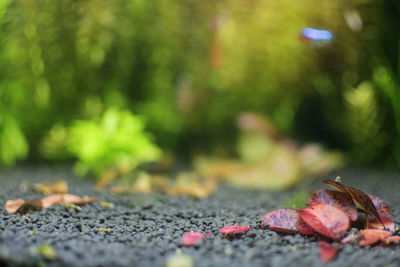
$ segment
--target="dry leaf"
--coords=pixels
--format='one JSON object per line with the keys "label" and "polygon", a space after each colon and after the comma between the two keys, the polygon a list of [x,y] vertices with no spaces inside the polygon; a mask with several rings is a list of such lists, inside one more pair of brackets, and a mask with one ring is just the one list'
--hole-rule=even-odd
{"label": "dry leaf", "polygon": [[387,205],[380,197],[371,195],[368,194],[379,214],[380,213],[385,213],[394,216],[394,215],[390,210]]}
{"label": "dry leaf", "polygon": [[375,218],[371,219],[369,223],[369,228],[376,229],[384,230],[388,230],[392,232],[395,232],[395,225],[393,221],[384,215],[380,214],[381,221],[383,222],[384,226]]}
{"label": "dry leaf", "polygon": [[326,180],[323,182],[333,187],[342,192],[349,194],[354,201],[355,202],[367,213],[372,215],[383,225],[384,225],[380,218],[378,213],[372,201],[368,195],[360,190],[354,187],[343,184],[343,183],[332,180]]}
{"label": "dry leaf", "polygon": [[199,198],[203,198],[208,196],[216,190],[217,186],[215,181],[210,180],[206,180],[200,179],[198,175],[192,172],[185,172],[179,174],[175,182],[172,186],[165,189],[165,193],[169,195],[185,195],[194,197]]}
{"label": "dry leaf", "polygon": [[46,182],[38,184],[35,185],[35,189],[41,193],[46,195],[55,193],[64,194],[68,192],[68,188],[67,183],[63,180],[58,181],[53,183],[49,182]]}
{"label": "dry leaf", "polygon": [[24,200],[20,198],[16,198],[18,199],[11,200],[7,200],[5,204],[5,210],[9,213],[16,213],[19,208],[25,203],[25,200]]}
{"label": "dry leaf", "polygon": [[227,226],[219,229],[220,233],[227,235],[238,234],[244,233],[244,232],[252,230],[252,228],[247,226]]}
{"label": "dry leaf", "polygon": [[38,211],[42,209],[43,209],[43,204],[41,200],[31,200],[29,201],[25,201],[22,206],[17,209],[16,213],[23,214],[25,214],[32,211]]}
{"label": "dry leaf", "polygon": [[400,242],[400,236],[398,235],[394,236],[390,236],[386,237],[383,241],[386,245],[393,244],[399,244]]}

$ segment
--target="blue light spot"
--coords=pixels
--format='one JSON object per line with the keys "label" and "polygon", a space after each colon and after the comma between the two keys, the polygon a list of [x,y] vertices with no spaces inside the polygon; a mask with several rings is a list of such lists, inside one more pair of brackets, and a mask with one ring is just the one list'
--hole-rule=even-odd
{"label": "blue light spot", "polygon": [[333,37],[331,32],[326,30],[320,30],[312,28],[307,28],[309,27],[302,29],[302,35],[310,39],[315,40],[321,40],[330,41],[332,38]]}

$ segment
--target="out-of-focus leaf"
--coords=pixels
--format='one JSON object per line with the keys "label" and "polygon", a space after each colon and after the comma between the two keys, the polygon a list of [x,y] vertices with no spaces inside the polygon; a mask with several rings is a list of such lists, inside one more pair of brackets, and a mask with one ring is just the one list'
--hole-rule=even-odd
{"label": "out-of-focus leaf", "polygon": [[371,219],[369,223],[369,228],[376,229],[384,230],[388,230],[392,232],[395,232],[395,225],[393,221],[384,215],[380,214],[381,221],[383,222],[384,226],[375,218]]}
{"label": "out-of-focus leaf", "polygon": [[244,232],[252,230],[253,228],[246,226],[227,226],[219,229],[220,233],[227,235],[230,235],[244,233]]}
{"label": "out-of-focus leaf", "polygon": [[177,178],[175,182],[172,186],[165,188],[165,193],[169,195],[186,195],[198,198],[203,198],[208,196],[216,190],[217,186],[215,181],[205,179],[201,179],[197,174],[190,172],[185,173],[180,173]]}
{"label": "out-of-focus leaf", "polygon": [[11,200],[7,200],[5,204],[5,210],[9,213],[16,213],[19,208],[25,203],[25,200],[24,200],[20,198],[16,198],[18,199]]}
{"label": "out-of-focus leaf", "polygon": [[385,238],[386,238],[392,234],[390,232],[385,230],[371,229],[364,229],[366,230],[361,230],[360,233],[363,240],[362,239],[359,243],[359,246],[363,246],[372,245],[378,242],[378,241],[382,241],[385,242]]}
{"label": "out-of-focus leaf", "polygon": [[48,182],[37,184],[35,185],[35,189],[41,193],[46,195],[54,193],[65,194],[68,192],[68,188],[67,183],[63,180],[58,181],[53,183]]}
{"label": "out-of-focus leaf", "polygon": [[384,225],[380,218],[378,213],[372,201],[367,194],[358,189],[333,180],[326,180],[323,182],[335,188],[340,191],[348,194],[364,211],[365,212],[372,215],[383,225]]}
{"label": "out-of-focus leaf", "polygon": [[38,211],[42,209],[43,209],[43,204],[41,200],[29,200],[31,201],[26,201],[17,209],[16,213],[23,214],[25,214],[32,211]]}
{"label": "out-of-focus leaf", "polygon": [[360,233],[356,232],[358,233],[351,232],[353,233],[351,233],[347,236],[343,238],[340,242],[340,244],[345,245],[343,244],[351,243],[355,244],[357,240],[359,240],[361,236]]}
{"label": "out-of-focus leaf", "polygon": [[333,206],[341,210],[346,213],[349,217],[349,219],[353,221],[357,220],[357,209],[351,197],[346,193],[338,191],[328,190],[318,190],[309,199],[306,204],[310,206],[318,204],[328,204]]}
{"label": "out-of-focus leaf", "polygon": [[261,228],[267,228],[274,231],[278,232],[287,233],[295,233],[299,232],[306,235],[309,234],[313,234],[314,232],[301,218],[297,212],[297,210],[287,208],[281,209],[270,212],[261,217]]}
{"label": "out-of-focus leaf", "polygon": [[62,204],[67,203],[77,205],[82,205],[91,203],[96,201],[98,199],[94,197],[80,197],[75,195],[69,194],[54,194],[43,198],[42,201],[44,209],[45,208],[49,207],[55,204]]}
{"label": "out-of-focus leaf", "polygon": [[325,204],[318,204],[313,206],[308,207],[299,211],[298,212],[302,219],[312,228],[317,232],[333,239],[339,239],[340,237],[350,226],[349,221],[347,214],[331,205]]}
{"label": "out-of-focus leaf", "polygon": [[47,245],[40,245],[42,246],[37,246],[35,250],[36,253],[43,256],[44,257],[49,260],[53,260],[58,256],[52,247],[53,246]]}
{"label": "out-of-focus leaf", "polygon": [[319,241],[320,251],[320,260],[325,263],[329,262],[334,259],[337,254],[339,250],[339,248],[335,246],[333,246],[329,243],[325,241]]}
{"label": "out-of-focus leaf", "polygon": [[193,245],[200,240],[204,238],[204,235],[202,233],[198,232],[191,232],[189,233],[184,234],[182,239],[184,246],[186,246],[188,247]]}
{"label": "out-of-focus leaf", "polygon": [[183,254],[182,253],[179,249],[174,255],[168,258],[166,263],[166,267],[193,267],[194,265],[193,260],[189,255]]}
{"label": "out-of-focus leaf", "polygon": [[394,215],[390,210],[388,206],[380,197],[376,196],[375,196],[368,194],[379,214],[380,213],[385,213],[394,216]]}

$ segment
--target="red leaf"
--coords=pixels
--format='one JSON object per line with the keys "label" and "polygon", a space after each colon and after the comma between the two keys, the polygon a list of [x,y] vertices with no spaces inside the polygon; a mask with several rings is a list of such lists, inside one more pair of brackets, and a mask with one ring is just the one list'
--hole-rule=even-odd
{"label": "red leaf", "polygon": [[368,195],[372,201],[375,207],[379,213],[385,213],[394,216],[394,215],[390,210],[387,205],[380,197],[371,195],[368,194]]}
{"label": "red leaf", "polygon": [[330,205],[326,204],[319,204],[300,210],[298,212],[302,219],[312,228],[317,232],[321,234],[331,238],[336,239],[340,238],[341,234],[345,232],[349,227],[349,219],[347,215],[342,211]]}
{"label": "red leaf", "polygon": [[384,230],[388,230],[392,232],[395,232],[395,225],[393,221],[384,215],[380,215],[381,220],[383,223],[385,227],[385,229],[382,225],[376,218],[370,219],[369,226],[369,228],[376,229]]}
{"label": "red leaf", "polygon": [[306,204],[310,206],[318,204],[328,204],[333,206],[341,210],[346,213],[349,217],[349,219],[353,221],[357,220],[357,209],[351,197],[346,193],[338,191],[328,190],[318,190],[309,199]]}
{"label": "red leaf", "polygon": [[26,202],[23,199],[19,198],[12,200],[7,200],[5,204],[5,209],[8,213],[12,213],[12,214],[17,212],[17,210]]}
{"label": "red leaf", "polygon": [[232,234],[241,233],[251,230],[253,229],[251,227],[243,226],[227,226],[219,229],[220,233],[228,235]]}
{"label": "red leaf", "polygon": [[400,242],[400,236],[396,235],[398,236],[389,236],[384,239],[384,243],[387,244],[399,244]]}
{"label": "red leaf", "polygon": [[354,187],[343,184],[343,183],[332,180],[326,180],[323,182],[335,188],[340,191],[348,194],[364,211],[365,212],[372,215],[383,225],[383,223],[380,219],[379,215],[372,201],[367,194],[360,190]]}
{"label": "red leaf", "polygon": [[382,241],[385,242],[385,238],[386,238],[392,234],[390,232],[385,230],[369,229],[364,229],[366,230],[361,230],[360,233],[363,239],[359,242],[359,246],[365,246],[374,244],[378,242],[378,241]]}
{"label": "red leaf", "polygon": [[350,233],[349,235],[343,238],[340,242],[341,246],[342,245],[352,242],[351,243],[355,244],[357,240],[359,240],[361,236],[360,233]]}
{"label": "red leaf", "polygon": [[338,247],[333,246],[329,243],[324,241],[320,241],[319,243],[320,247],[320,260],[325,263],[330,261],[334,259],[337,254],[338,250],[339,250]]}
{"label": "red leaf", "polygon": [[313,234],[314,232],[301,218],[297,212],[297,210],[286,208],[282,209],[276,210],[266,214],[261,218],[262,223],[261,224],[261,228],[267,228],[274,231],[278,232],[289,233],[295,233],[299,232],[305,235]]}
{"label": "red leaf", "polygon": [[202,233],[198,232],[192,232],[184,234],[183,238],[182,238],[184,246],[188,246],[187,247],[194,245],[197,241],[201,240],[204,236]]}

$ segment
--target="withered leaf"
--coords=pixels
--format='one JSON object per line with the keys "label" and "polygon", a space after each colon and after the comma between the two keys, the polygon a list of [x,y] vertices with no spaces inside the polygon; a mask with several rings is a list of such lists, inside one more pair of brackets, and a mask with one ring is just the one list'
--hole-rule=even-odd
{"label": "withered leaf", "polygon": [[261,217],[261,228],[267,228],[274,231],[284,233],[295,233],[299,232],[306,235],[315,233],[301,218],[296,210],[288,208],[284,208],[270,212]]}
{"label": "withered leaf", "polygon": [[341,210],[346,213],[349,217],[349,219],[353,221],[357,220],[357,209],[351,197],[346,193],[338,191],[328,190],[323,190],[323,189],[315,192],[309,199],[306,204],[310,206],[318,204],[328,204],[333,206]]}
{"label": "withered leaf", "polygon": [[320,260],[325,263],[328,262],[329,262],[335,258],[339,249],[338,247],[334,246],[329,243],[325,241],[319,241],[320,251]]}
{"label": "withered leaf", "polygon": [[395,225],[393,221],[384,215],[381,214],[380,217],[384,225],[384,228],[382,225],[376,218],[371,219],[369,223],[369,228],[376,229],[384,230],[388,230],[392,232],[395,232]]}
{"label": "withered leaf", "polygon": [[68,192],[68,188],[67,183],[63,180],[58,181],[53,183],[49,182],[46,182],[38,184],[35,185],[35,189],[41,193],[45,195],[51,194],[54,193],[64,194]]}
{"label": "withered leaf", "polygon": [[372,215],[383,225],[384,225],[380,218],[378,213],[372,201],[367,194],[358,189],[354,187],[343,184],[343,183],[332,180],[326,180],[323,182],[335,188],[340,191],[348,194],[364,211],[365,212]]}
{"label": "withered leaf", "polygon": [[400,242],[400,236],[398,235],[394,236],[389,236],[384,239],[383,242],[388,245],[391,244],[399,244]]}
{"label": "withered leaf", "polygon": [[318,204],[298,211],[299,214],[304,221],[312,228],[317,232],[333,239],[337,239],[340,238],[341,234],[345,232],[349,227],[349,219],[347,215],[343,211],[332,206],[327,204]]}
{"label": "withered leaf", "polygon": [[38,211],[43,209],[43,204],[41,200],[31,200],[29,201],[25,201],[22,206],[19,207],[16,211],[16,213],[23,214],[25,214],[32,211]]}
{"label": "withered leaf", "polygon": [[365,246],[374,244],[378,242],[378,241],[382,241],[385,242],[385,238],[386,238],[392,234],[390,232],[385,230],[371,229],[360,230],[361,237],[364,239],[359,242],[359,246]]}

